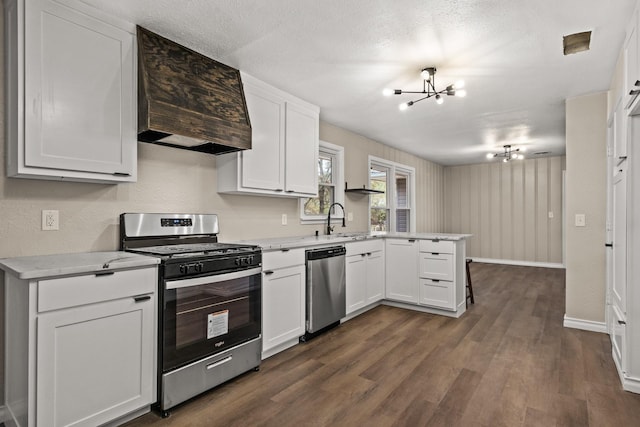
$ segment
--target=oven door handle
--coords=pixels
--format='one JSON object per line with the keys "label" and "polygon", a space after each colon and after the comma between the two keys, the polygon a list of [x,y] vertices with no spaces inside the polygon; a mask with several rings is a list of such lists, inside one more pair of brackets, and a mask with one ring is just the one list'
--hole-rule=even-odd
{"label": "oven door handle", "polygon": [[247,270],[216,275],[213,275],[188,279],[173,280],[165,282],[165,289],[174,289],[187,287],[200,286],[200,285],[217,283],[230,280],[238,279],[255,275],[260,275],[262,270],[261,266]]}

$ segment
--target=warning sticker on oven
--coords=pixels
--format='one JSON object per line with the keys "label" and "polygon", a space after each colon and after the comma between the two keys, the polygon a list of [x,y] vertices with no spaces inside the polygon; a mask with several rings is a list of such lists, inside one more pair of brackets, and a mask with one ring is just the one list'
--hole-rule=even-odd
{"label": "warning sticker on oven", "polygon": [[222,311],[216,312],[208,315],[208,324],[207,339],[209,339],[229,333],[228,332],[228,328],[229,312],[227,309]]}

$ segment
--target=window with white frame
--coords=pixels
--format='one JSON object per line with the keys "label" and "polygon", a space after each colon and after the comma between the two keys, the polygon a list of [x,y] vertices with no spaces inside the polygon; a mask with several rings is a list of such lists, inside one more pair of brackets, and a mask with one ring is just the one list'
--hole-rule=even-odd
{"label": "window with white frame", "polygon": [[[313,198],[306,198],[300,199],[300,217],[302,222],[317,223],[326,221],[330,207],[335,201],[344,205],[344,190],[343,186],[344,166],[344,148],[324,141],[320,141],[317,167],[318,177],[318,196]],[[332,217],[341,220],[343,214],[342,210],[334,207],[331,212]]]}
{"label": "window with white frame", "polygon": [[415,231],[415,168],[375,157],[369,157],[369,180],[370,188],[378,190],[385,192],[370,195],[370,231],[382,231],[405,232]]}

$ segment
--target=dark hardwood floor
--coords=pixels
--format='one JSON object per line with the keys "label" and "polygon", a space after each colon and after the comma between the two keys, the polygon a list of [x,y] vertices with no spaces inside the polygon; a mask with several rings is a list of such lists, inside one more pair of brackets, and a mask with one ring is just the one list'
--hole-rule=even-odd
{"label": "dark hardwood floor", "polygon": [[640,396],[622,390],[613,364],[609,337],[604,334],[563,328],[565,270],[472,263],[471,271],[476,301],[459,320],[384,306],[378,307],[315,339],[265,360],[259,372],[251,372],[174,409],[170,417],[163,420],[152,412],[131,422],[127,426],[535,426],[640,426]]}

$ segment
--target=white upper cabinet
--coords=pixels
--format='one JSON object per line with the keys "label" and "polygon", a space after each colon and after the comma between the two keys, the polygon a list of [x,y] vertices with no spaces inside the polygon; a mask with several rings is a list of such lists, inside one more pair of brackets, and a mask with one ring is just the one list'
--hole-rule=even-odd
{"label": "white upper cabinet", "polygon": [[117,27],[112,20],[106,21],[91,14],[92,10],[85,5],[79,5],[80,9],[73,7],[76,3],[71,1],[60,2],[51,0],[6,0],[5,5],[5,24],[7,32],[7,76],[10,88],[7,94],[7,170],[9,176],[42,179],[59,179],[75,181],[114,182],[135,181],[137,153],[135,84],[136,80],[134,27],[119,22]]}
{"label": "white upper cabinet", "polygon": [[252,128],[252,149],[217,156],[216,163],[218,174],[218,191],[224,193],[240,193],[277,196],[308,197],[317,195],[317,164],[319,137],[319,108],[270,86],[243,73],[242,80]]}

